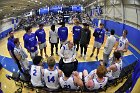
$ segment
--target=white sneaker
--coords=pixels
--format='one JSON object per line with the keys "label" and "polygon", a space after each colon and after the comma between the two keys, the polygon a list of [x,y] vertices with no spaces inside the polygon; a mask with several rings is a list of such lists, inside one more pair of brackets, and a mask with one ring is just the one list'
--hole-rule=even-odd
{"label": "white sneaker", "polygon": [[86,55],[84,55],[83,58],[86,62]]}

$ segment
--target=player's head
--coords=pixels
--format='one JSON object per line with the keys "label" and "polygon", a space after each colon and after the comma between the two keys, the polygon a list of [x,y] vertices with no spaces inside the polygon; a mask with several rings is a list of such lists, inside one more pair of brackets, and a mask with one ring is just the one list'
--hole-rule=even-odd
{"label": "player's head", "polygon": [[115,34],[115,30],[113,29],[111,29],[111,35],[114,35]]}
{"label": "player's head", "polygon": [[41,66],[43,61],[43,57],[39,56],[35,56],[35,58],[33,60],[33,64],[36,65]]}
{"label": "player's head", "polygon": [[52,31],[55,31],[55,25],[52,25],[51,28]]}
{"label": "player's head", "polygon": [[101,22],[99,27],[102,29],[104,28],[104,24],[102,23]]}
{"label": "player's head", "polygon": [[70,77],[73,71],[73,68],[72,70],[73,66],[68,64],[69,65],[64,65],[63,70],[64,68],[63,72],[66,77]]}
{"label": "player's head", "polygon": [[13,38],[14,37],[14,33],[15,32],[11,31],[9,33],[10,38]]}
{"label": "player's head", "polygon": [[121,57],[121,55],[120,51],[116,51],[115,50],[114,55],[115,60],[119,60]]}
{"label": "player's head", "polygon": [[106,29],[107,33],[109,31],[107,27]]}
{"label": "player's head", "polygon": [[32,32],[32,28],[33,27],[29,26],[25,28],[25,30],[27,33],[31,33]]}
{"label": "player's head", "polygon": [[72,41],[68,41],[68,46],[70,50],[73,46],[74,44]]}
{"label": "player's head", "polygon": [[86,28],[88,28],[89,25],[87,23],[83,23],[83,27]]}
{"label": "player's head", "polygon": [[43,29],[44,25],[45,24],[39,24],[39,29]]}
{"label": "player's head", "polygon": [[99,78],[103,78],[105,75],[107,71],[105,67],[106,66],[101,65],[97,68],[97,72],[96,73]]}
{"label": "player's head", "polygon": [[77,19],[75,22],[75,25],[79,25],[79,21]]}
{"label": "player's head", "polygon": [[54,56],[53,58],[52,56],[48,58],[47,61],[48,67],[53,68],[54,67],[56,62],[54,58]]}
{"label": "player's head", "polygon": [[14,40],[14,44],[17,46],[19,46],[20,45],[19,38],[15,38]]}
{"label": "player's head", "polygon": [[125,29],[123,32],[123,37],[126,37],[128,33],[127,29],[126,31]]}
{"label": "player's head", "polygon": [[61,22],[61,26],[64,27],[65,27],[65,22]]}

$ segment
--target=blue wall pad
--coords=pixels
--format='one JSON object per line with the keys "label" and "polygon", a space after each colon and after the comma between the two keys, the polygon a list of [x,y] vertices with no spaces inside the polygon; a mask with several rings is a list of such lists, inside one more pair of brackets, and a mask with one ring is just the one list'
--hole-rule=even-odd
{"label": "blue wall pad", "polygon": [[[0,56],[0,63],[2,66],[4,68],[11,72],[14,72],[18,71],[18,67],[15,62],[14,62],[12,58],[8,58],[3,56]],[[95,69],[99,66],[99,62],[93,61],[91,62],[79,62],[78,67],[78,72],[81,72],[85,69],[89,70],[87,71],[89,72]],[[123,67],[124,67],[136,61],[137,59],[134,55],[130,55],[123,58]],[[44,63],[43,67],[46,68],[47,68],[47,63]],[[33,62],[30,62],[30,66],[32,63]],[[58,63],[55,65],[58,66]]]}

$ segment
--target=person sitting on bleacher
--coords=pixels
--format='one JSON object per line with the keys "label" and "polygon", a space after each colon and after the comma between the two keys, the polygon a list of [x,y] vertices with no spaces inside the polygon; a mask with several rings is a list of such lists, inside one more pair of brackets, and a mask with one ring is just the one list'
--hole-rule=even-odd
{"label": "person sitting on bleacher", "polygon": [[66,89],[75,90],[79,89],[79,87],[83,87],[83,83],[81,79],[79,74],[77,73],[79,72],[74,71],[74,73],[72,68],[71,70],[72,66],[71,68],[72,65],[68,65],[64,66],[64,68],[66,70],[63,71],[64,75],[62,75],[59,79],[60,87],[61,85],[62,89]]}
{"label": "person sitting on bleacher", "polygon": [[119,78],[121,71],[122,67],[122,63],[121,54],[119,51],[115,51],[117,52],[114,52],[114,62],[111,62],[115,64],[110,65],[107,69],[108,73],[105,75],[109,77],[109,80],[116,79],[114,78]]}
{"label": "person sitting on bleacher", "polygon": [[108,77],[105,77],[106,71],[106,70],[105,66],[101,65],[98,67],[98,68],[92,71],[88,74],[87,70],[84,70],[83,73],[84,77],[85,85],[87,89],[92,90],[103,88],[107,83],[108,79]]}
{"label": "person sitting on bleacher", "polygon": [[50,89],[58,89],[59,87],[59,76],[61,75],[62,71],[57,68],[55,68],[55,64],[56,64],[55,60],[52,56],[48,58],[47,61],[48,67],[46,70],[45,68],[43,72],[44,74],[44,79],[46,86]]}
{"label": "person sitting on bleacher", "polygon": [[33,65],[31,65],[31,75],[30,73],[31,77],[31,82],[34,87],[40,87],[44,86],[42,82],[42,75],[43,77],[42,72],[42,67],[43,69],[42,65],[43,59],[41,56],[35,56],[35,58],[33,60]]}

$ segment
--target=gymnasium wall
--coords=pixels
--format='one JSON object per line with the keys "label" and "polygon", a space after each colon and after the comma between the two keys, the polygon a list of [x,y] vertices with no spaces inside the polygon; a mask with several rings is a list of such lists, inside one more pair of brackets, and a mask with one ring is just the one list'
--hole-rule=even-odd
{"label": "gymnasium wall", "polygon": [[113,21],[109,20],[102,20],[102,24],[103,22],[105,24],[105,28],[108,28],[109,30],[114,29],[116,31],[116,35],[121,36],[122,35],[122,31],[125,29],[128,30],[128,34],[127,37],[130,43],[134,46],[139,50],[140,50],[140,30],[137,29],[128,25]]}
{"label": "gymnasium wall", "polygon": [[7,36],[9,32],[13,30],[18,24],[20,21],[20,20],[19,18],[17,22],[15,19],[13,23],[12,24],[12,19],[6,19],[0,22],[0,39],[1,39]]}

